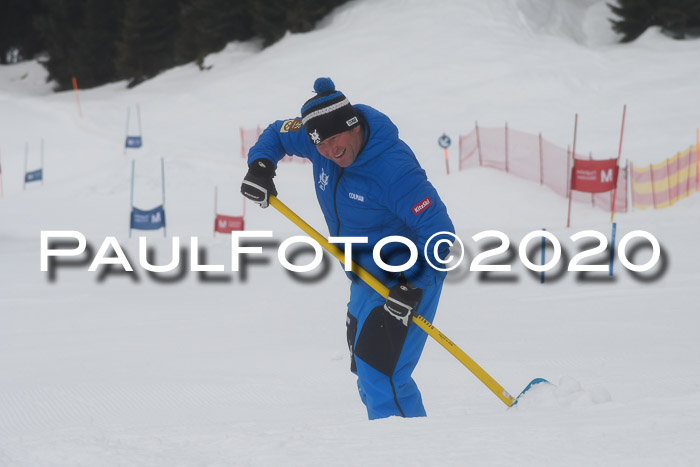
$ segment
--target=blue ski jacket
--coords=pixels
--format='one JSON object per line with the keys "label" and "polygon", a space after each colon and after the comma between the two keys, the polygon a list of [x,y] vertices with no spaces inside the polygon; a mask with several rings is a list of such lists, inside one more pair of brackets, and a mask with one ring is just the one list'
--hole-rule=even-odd
{"label": "blue ski jacket", "polygon": [[[386,115],[366,105],[354,105],[364,130],[364,143],[356,159],[349,167],[343,168],[323,156],[309,140],[300,119],[276,121],[266,128],[248,154],[248,164],[264,157],[276,163],[287,154],[309,159],[312,163],[317,198],[325,218],[330,236],[355,237],[368,237],[368,244],[352,244],[352,259],[385,284],[395,277],[396,273],[388,273],[375,263],[372,256],[373,246],[387,236],[402,236],[411,240],[417,247],[418,259],[415,265],[404,273],[407,279],[418,287],[427,287],[434,283],[435,275],[445,275],[427,263],[424,248],[429,238],[440,232],[455,232],[444,204],[411,150],[399,137],[397,128]],[[381,257],[387,265],[404,265],[410,256],[408,248],[399,243],[389,243],[381,249]],[[431,239],[428,249],[428,257],[435,266],[442,266],[435,258],[434,249],[436,240],[445,235]],[[438,248],[438,256],[443,259],[449,254],[449,246],[443,241]],[[353,282],[362,283],[353,273],[347,273]]]}

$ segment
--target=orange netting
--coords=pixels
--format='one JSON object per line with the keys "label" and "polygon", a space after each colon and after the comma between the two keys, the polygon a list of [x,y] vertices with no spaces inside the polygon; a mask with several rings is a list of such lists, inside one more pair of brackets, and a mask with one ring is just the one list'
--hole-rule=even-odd
{"label": "orange netting", "polygon": [[[561,196],[568,197],[572,161],[573,157],[571,151],[560,147],[539,136],[512,129],[507,127],[501,128],[487,128],[477,127],[467,135],[459,137],[459,170],[481,166],[495,168],[544,185]],[[592,194],[573,191],[572,199],[581,202],[589,202],[593,205],[609,212],[612,207],[612,192]],[[627,168],[620,167],[616,193],[615,212],[626,212],[628,208],[627,197]],[[577,153],[576,158],[586,158]]]}
{"label": "orange netting", "polygon": [[697,148],[691,148],[679,153],[663,162],[643,167],[632,166],[631,174],[632,196],[633,207],[640,209],[645,209],[652,206],[656,209],[660,209],[673,205],[677,201],[688,196],[699,189],[700,174],[698,170],[698,162]]}

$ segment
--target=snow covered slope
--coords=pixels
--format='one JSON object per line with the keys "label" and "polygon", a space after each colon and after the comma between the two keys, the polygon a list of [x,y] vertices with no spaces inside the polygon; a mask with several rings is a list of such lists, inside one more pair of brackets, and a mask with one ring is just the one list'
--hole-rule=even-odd
{"label": "snow covered slope", "polygon": [[[485,277],[460,269],[449,276],[435,324],[513,394],[537,376],[559,383],[556,389],[535,393],[510,410],[451,356],[430,339],[415,375],[430,417],[423,419],[368,422],[356,391],[345,341],[346,278],[334,260],[322,280],[297,282],[277,262],[275,245],[263,249],[268,264],[251,264],[244,275],[230,272],[230,239],[212,235],[214,186],[219,186],[219,211],[237,215],[242,207],[238,187],[247,167],[240,157],[239,129],[297,115],[317,76],[330,76],[353,103],[374,105],[394,119],[444,199],[471,259],[482,246],[470,238],[485,229],[506,232],[515,250],[525,233],[544,228],[556,235],[570,259],[579,249],[568,236],[588,228],[610,235],[609,216],[584,204],[575,204],[572,228],[566,230],[566,200],[537,185],[488,169],[456,172],[456,150],[451,151],[452,173],[447,177],[437,137],[446,131],[453,139],[470,131],[476,119],[483,126],[509,125],[564,146],[572,142],[574,113],[580,114],[577,147],[598,155],[616,156],[622,105],[628,105],[623,156],[641,165],[659,161],[692,144],[699,121],[697,105],[700,41],[674,41],[651,29],[633,44],[619,45],[606,26],[608,10],[603,1],[494,0],[429,3],[409,0],[353,1],[328,17],[314,33],[289,35],[265,51],[256,43],[234,44],[207,59],[209,72],[187,64],[128,91],[123,82],[81,92],[82,119],[72,92],[52,93],[41,66],[31,63],[0,67],[0,158],[3,186],[0,202],[0,466],[160,465],[694,465],[700,457],[700,341],[698,337],[700,196],[695,195],[666,210],[617,214],[618,240],[633,230],[649,230],[662,244],[662,260],[651,272],[635,276],[616,262],[612,281],[606,275],[566,273],[543,284],[514,257],[512,273]],[[160,265],[170,258],[172,237],[179,236],[186,251],[196,236],[209,264],[224,264],[226,272],[201,275],[188,269],[155,276],[140,268],[138,234],[128,237],[131,160],[136,160],[135,205],[147,209],[161,203],[160,158],[165,160],[168,239],[159,232],[145,235]],[[83,231],[95,254],[106,236],[115,236],[137,271],[129,275],[116,268],[88,272],[89,261],[57,268],[53,277],[39,270],[41,230]],[[316,205],[309,165],[282,165],[276,179],[280,199],[325,234],[323,219]],[[274,231],[276,242],[300,232],[276,211],[247,206],[246,229]],[[141,107],[144,148],[123,154],[126,108]],[[25,143],[29,144],[28,169],[39,168],[41,139],[45,148],[45,184],[22,185]],[[642,247],[633,262],[644,263],[651,253]],[[605,253],[592,259],[605,264]]]}

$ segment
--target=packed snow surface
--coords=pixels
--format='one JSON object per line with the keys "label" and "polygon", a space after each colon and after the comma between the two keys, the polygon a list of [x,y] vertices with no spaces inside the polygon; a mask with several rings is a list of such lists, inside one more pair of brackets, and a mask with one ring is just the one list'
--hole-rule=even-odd
{"label": "packed snow surface", "polygon": [[[607,24],[610,13],[604,1],[510,0],[443,2],[385,0],[350,2],[325,19],[313,33],[291,34],[263,51],[257,42],[234,44],[207,58],[208,72],[191,65],[175,68],[131,90],[122,82],[80,92],[81,117],[74,92],[53,93],[45,72],[36,62],[0,67],[0,163],[3,171],[0,204],[0,466],[376,465],[696,465],[700,456],[700,319],[698,315],[700,196],[693,195],[669,208],[616,214],[617,240],[636,229],[650,232],[660,241],[660,262],[647,273],[633,274],[616,259],[614,277],[601,273],[547,275],[544,285],[516,256],[524,234],[544,228],[556,235],[569,259],[582,248],[568,238],[577,231],[597,230],[611,237],[610,215],[585,203],[574,203],[571,228],[566,228],[567,201],[543,187],[487,168],[458,172],[456,138],[474,128],[504,125],[542,136],[563,147],[572,143],[574,115],[579,114],[577,149],[601,157],[617,156],[623,104],[628,106],[622,157],[640,165],[659,162],[694,143],[700,116],[697,106],[700,41],[673,41],[652,28],[632,44],[619,44]],[[514,395],[541,376],[555,384],[535,386],[510,410],[441,346],[430,339],[415,374],[429,417],[368,422],[350,371],[344,324],[349,284],[337,262],[327,257],[328,271],[322,279],[303,282],[293,278],[278,264],[276,242],[301,232],[275,210],[246,206],[246,230],[272,230],[275,236],[244,274],[231,272],[231,239],[213,234],[214,188],[219,187],[219,212],[236,216],[244,209],[237,189],[247,168],[240,155],[240,130],[296,116],[318,76],[330,76],[352,102],[372,105],[390,116],[440,192],[467,251],[467,263],[449,275],[434,324]],[[327,234],[315,197],[309,164],[281,163],[276,180],[280,199],[321,232]],[[40,231],[75,230],[84,234],[92,254],[64,259],[51,273],[40,271]],[[482,246],[471,237],[484,230],[502,230],[511,241],[513,255],[502,254],[493,261],[512,264],[512,272],[483,275],[465,269]],[[136,168],[134,205],[147,210],[161,203],[161,157],[164,161],[167,231],[128,233],[132,160]],[[139,236],[145,236],[158,264],[167,264],[178,236],[185,266],[170,273],[150,274],[139,265]],[[136,271],[127,274],[116,264],[87,271],[105,238],[114,236]],[[126,108],[131,108],[131,133],[136,132],[135,106],[141,113],[144,147],[124,152]],[[224,265],[225,272],[190,272],[191,237],[198,237],[199,264]],[[449,177],[436,139],[444,132],[452,137]],[[640,239],[630,260],[641,265],[652,255],[649,244]],[[23,172],[40,168],[42,139],[44,180],[23,186]],[[607,265],[607,252],[586,261]]]}

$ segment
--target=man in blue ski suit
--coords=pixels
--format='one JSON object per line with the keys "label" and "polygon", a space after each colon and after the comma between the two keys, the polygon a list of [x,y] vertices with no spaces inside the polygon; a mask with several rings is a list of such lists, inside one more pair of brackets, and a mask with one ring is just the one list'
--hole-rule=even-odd
{"label": "man in blue ski suit", "polygon": [[[427,334],[417,326],[410,326],[412,314],[419,314],[433,322],[446,272],[438,270],[449,254],[449,243],[442,241],[455,231],[445,206],[409,147],[398,136],[398,130],[387,116],[366,105],[351,105],[329,78],[318,78],[314,84],[316,95],[307,101],[301,109],[302,118],[276,122],[267,127],[248,154],[249,169],[241,187],[242,194],[264,207],[268,206],[269,196],[277,194],[273,181],[277,163],[286,153],[306,158],[312,162],[317,198],[332,237],[364,237],[365,243],[338,243],[339,247],[352,248],[352,259],[386,285],[391,292],[386,300],[351,272],[347,274],[352,281],[346,321],[348,345],[352,354],[351,369],[356,374],[359,393],[371,419],[393,416],[412,417],[426,415],[418,388],[411,376],[425,344]],[[373,257],[374,245],[390,236],[404,237],[415,244],[418,254],[414,265],[403,273],[387,272],[391,267],[404,265],[413,258],[409,247],[397,241],[386,243],[376,261]]]}

